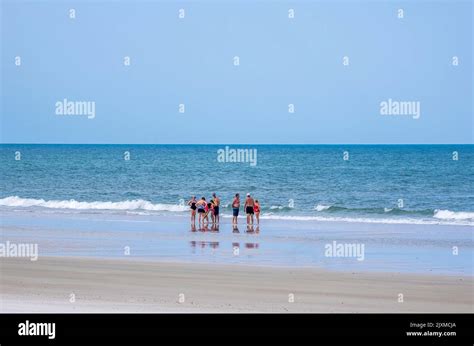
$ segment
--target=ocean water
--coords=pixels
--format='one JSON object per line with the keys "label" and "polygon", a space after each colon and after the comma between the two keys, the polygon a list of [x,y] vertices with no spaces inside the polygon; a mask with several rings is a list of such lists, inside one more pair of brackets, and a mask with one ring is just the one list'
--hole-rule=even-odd
{"label": "ocean water", "polygon": [[[184,204],[191,195],[210,197],[214,191],[222,198],[224,218],[231,215],[230,203],[234,194],[240,192],[242,200],[248,192],[261,201],[262,219],[310,221],[326,221],[380,223],[474,225],[474,145],[229,145],[229,149],[245,149],[256,150],[257,158],[255,166],[248,162],[218,162],[218,151],[226,145],[31,145],[1,144],[0,149],[0,210],[36,213],[90,214],[119,214],[139,218],[157,215],[188,215],[188,209]],[[130,152],[130,160],[125,160],[125,152]],[[458,160],[453,160],[453,152],[458,152]],[[344,151],[348,153],[348,160],[344,160]]]}

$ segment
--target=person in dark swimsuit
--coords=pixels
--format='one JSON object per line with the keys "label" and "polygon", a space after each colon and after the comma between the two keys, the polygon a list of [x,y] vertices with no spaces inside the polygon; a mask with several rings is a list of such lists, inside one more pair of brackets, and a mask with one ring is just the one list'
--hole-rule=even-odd
{"label": "person in dark swimsuit", "polygon": [[191,223],[194,224],[195,224],[196,212],[197,207],[196,206],[197,201],[195,196],[191,196],[193,197],[188,201],[187,205],[190,206],[191,212]]}
{"label": "person in dark swimsuit", "polygon": [[213,193],[214,209],[215,221],[218,225],[220,221],[219,211],[220,201],[220,200],[216,195],[216,193]]}
{"label": "person in dark swimsuit", "polygon": [[255,203],[253,199],[250,195],[250,193],[247,193],[247,195],[246,200],[244,205],[244,209],[247,215],[247,225],[253,225],[254,205]]}
{"label": "person in dark swimsuit", "polygon": [[203,216],[205,212],[205,208],[207,207],[207,204],[204,196],[196,204],[197,211],[199,216],[198,220],[200,225],[203,220]]}

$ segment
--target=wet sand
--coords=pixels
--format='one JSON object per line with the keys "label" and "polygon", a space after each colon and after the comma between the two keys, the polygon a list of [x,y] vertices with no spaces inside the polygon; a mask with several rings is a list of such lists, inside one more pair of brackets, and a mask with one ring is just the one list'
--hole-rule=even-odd
{"label": "wet sand", "polygon": [[[50,213],[11,211],[0,211],[0,242],[37,244],[40,258],[49,257],[91,257],[109,259],[143,259],[149,261],[185,263],[281,266],[321,268],[328,271],[406,273],[473,276],[472,261],[474,254],[474,244],[471,226],[351,223],[335,222],[316,222],[277,220],[264,220],[258,231],[248,232],[245,226],[239,223],[239,231],[233,230],[230,219],[223,219],[218,232],[190,227],[188,218],[175,216],[152,216],[87,214]],[[327,246],[335,243],[364,245],[363,261],[361,256],[327,256]],[[459,248],[459,254],[453,255],[453,244]],[[125,256],[125,248],[130,248],[130,256]]]}
{"label": "wet sand", "polygon": [[[41,257],[37,262],[24,258],[2,258],[0,262],[0,312],[7,312],[473,312],[473,278],[469,276],[422,275],[416,274],[339,272],[308,268],[284,268],[234,265],[170,263],[137,260],[52,257]],[[403,302],[399,302],[399,294],[403,294]]]}

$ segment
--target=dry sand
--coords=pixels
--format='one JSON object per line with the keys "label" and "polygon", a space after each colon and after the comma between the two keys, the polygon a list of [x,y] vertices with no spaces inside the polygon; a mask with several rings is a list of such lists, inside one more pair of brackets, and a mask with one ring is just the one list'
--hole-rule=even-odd
{"label": "dry sand", "polygon": [[[462,276],[420,275],[416,274],[331,272],[325,270],[226,265],[170,263],[115,259],[58,258],[42,258],[35,262],[22,258],[1,258],[0,263],[0,312],[473,312],[473,277]],[[399,294],[403,294],[403,302],[398,302]],[[289,302],[290,295],[294,295],[294,302]],[[76,301],[70,302],[72,293]],[[178,300],[184,297],[184,303]]]}

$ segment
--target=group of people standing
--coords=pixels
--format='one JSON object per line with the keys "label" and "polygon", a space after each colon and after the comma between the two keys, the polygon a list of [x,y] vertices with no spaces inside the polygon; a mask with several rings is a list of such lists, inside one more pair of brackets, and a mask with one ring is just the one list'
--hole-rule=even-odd
{"label": "group of people standing", "polygon": [[[219,197],[218,198],[215,192],[209,202],[207,202],[205,197],[201,197],[198,201],[194,195],[188,202],[188,206],[190,206],[191,212],[191,223],[195,225],[196,217],[196,212],[198,215],[198,220],[199,224],[203,223],[204,224],[209,223],[209,216],[210,214],[212,224],[218,225],[220,221],[219,209],[221,201]],[[248,192],[244,205],[244,210],[247,216],[247,225],[253,225],[253,217],[255,214],[257,225],[259,224],[260,210],[260,205],[258,200],[254,200]],[[238,223],[238,217],[240,209],[240,196],[238,192],[232,201],[233,219],[232,224],[235,225]]]}

